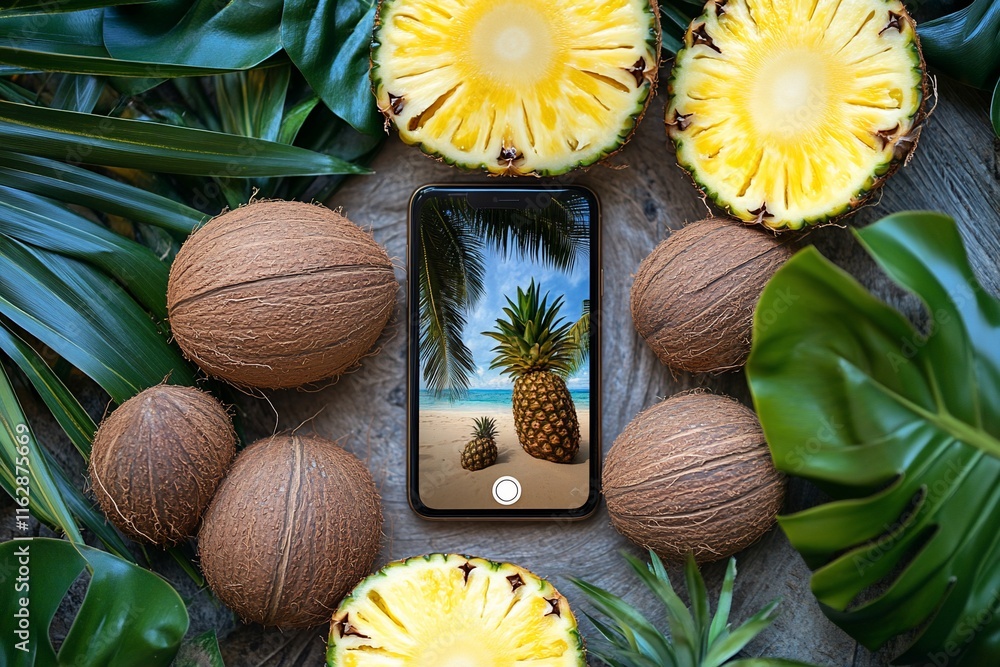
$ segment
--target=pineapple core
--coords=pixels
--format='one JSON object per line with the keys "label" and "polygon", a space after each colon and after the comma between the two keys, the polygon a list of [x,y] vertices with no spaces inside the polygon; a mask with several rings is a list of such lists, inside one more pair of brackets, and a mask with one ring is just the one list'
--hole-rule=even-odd
{"label": "pineapple core", "polygon": [[473,28],[465,32],[468,36],[466,51],[470,56],[458,62],[469,77],[481,76],[490,79],[494,86],[508,86],[515,89],[520,85],[530,85],[546,77],[557,53],[557,48],[550,21],[541,7],[526,3],[500,4],[496,6],[482,5],[487,11],[472,22]]}

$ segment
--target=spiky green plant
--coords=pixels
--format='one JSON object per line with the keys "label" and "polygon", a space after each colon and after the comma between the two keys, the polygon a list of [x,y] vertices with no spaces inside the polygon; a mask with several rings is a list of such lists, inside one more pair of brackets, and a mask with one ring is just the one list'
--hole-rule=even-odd
{"label": "spiky green plant", "polygon": [[533,457],[559,463],[571,463],[579,448],[580,440],[579,422],[571,394],[564,379],[580,368],[586,352],[581,349],[583,345],[589,346],[589,311],[574,325],[559,316],[565,300],[561,295],[550,302],[548,293],[542,296],[541,287],[532,280],[526,291],[518,287],[516,301],[507,297],[508,306],[503,309],[507,319],[497,319],[494,330],[482,333],[498,342],[493,349],[495,356],[490,367],[514,379],[512,398],[515,427],[523,449]]}
{"label": "spiky green plant", "polygon": [[498,452],[495,439],[498,432],[496,419],[486,416],[474,418],[474,428],[472,432],[473,439],[465,446],[461,455],[461,464],[463,468],[473,471],[481,470],[496,463]]}
{"label": "spiky green plant", "polygon": [[733,659],[743,648],[774,621],[779,600],[774,600],[736,628],[731,628],[730,615],[736,569],[735,557],[729,560],[715,614],[711,615],[709,596],[704,581],[693,558],[689,556],[685,565],[685,578],[688,595],[691,600],[690,609],[675,591],[663,563],[651,550],[649,565],[632,555],[623,555],[643,583],[665,606],[668,633],[658,628],[636,609],[614,594],[580,579],[572,579],[597,610],[607,617],[610,623],[587,615],[604,641],[588,647],[589,653],[611,667],[790,667],[813,667],[807,663],[780,658],[755,658]]}

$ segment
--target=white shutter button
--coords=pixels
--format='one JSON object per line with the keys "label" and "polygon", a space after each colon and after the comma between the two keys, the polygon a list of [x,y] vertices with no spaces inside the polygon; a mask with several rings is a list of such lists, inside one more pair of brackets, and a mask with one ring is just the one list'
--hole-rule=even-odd
{"label": "white shutter button", "polygon": [[521,486],[516,478],[509,476],[504,476],[497,479],[494,483],[492,489],[492,493],[495,500],[502,505],[511,505],[517,502],[521,495]]}

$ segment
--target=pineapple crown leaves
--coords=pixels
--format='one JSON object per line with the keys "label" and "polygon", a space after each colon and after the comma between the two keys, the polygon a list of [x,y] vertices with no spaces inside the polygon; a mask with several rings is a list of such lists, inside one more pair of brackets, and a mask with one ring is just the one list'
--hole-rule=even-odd
{"label": "pineapple crown leaves", "polygon": [[508,306],[503,309],[507,319],[497,319],[495,330],[482,333],[499,342],[492,350],[496,354],[489,368],[502,369],[502,373],[516,378],[533,371],[551,371],[566,378],[574,370],[578,341],[571,335],[573,326],[558,316],[564,302],[562,295],[549,304],[549,292],[541,297],[541,288],[533,279],[526,291],[518,287],[516,302],[507,296]]}
{"label": "pineapple crown leaves", "polygon": [[475,418],[474,423],[473,436],[477,438],[493,438],[497,435],[498,431],[495,418],[485,416],[483,417]]}
{"label": "pineapple crown leaves", "polygon": [[590,652],[609,667],[773,667],[813,667],[807,663],[777,658],[751,658],[732,661],[733,657],[774,621],[779,600],[774,600],[734,630],[729,622],[736,569],[735,558],[729,560],[714,616],[711,612],[707,589],[693,557],[689,555],[685,567],[685,581],[691,604],[689,608],[675,591],[663,563],[655,553],[649,551],[651,563],[647,564],[631,555],[622,554],[644,585],[653,592],[665,607],[669,636],[661,631],[636,609],[614,594],[580,579],[572,579],[596,609],[609,619],[610,624],[587,614],[588,618],[605,641],[604,645],[594,647]]}

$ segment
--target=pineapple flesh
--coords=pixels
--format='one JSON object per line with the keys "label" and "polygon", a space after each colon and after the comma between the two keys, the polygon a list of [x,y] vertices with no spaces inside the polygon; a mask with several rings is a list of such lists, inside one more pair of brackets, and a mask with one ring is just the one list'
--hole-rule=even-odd
{"label": "pineapple flesh", "polygon": [[914,23],[899,0],[709,0],[703,15],[691,24],[671,75],[666,120],[680,163],[712,200],[746,222],[759,222],[773,228],[799,228],[843,215],[862,204],[914,150],[924,116],[926,78]]}
{"label": "pineapple flesh", "polygon": [[512,406],[516,432],[523,449],[533,457],[558,463],[571,463],[580,447],[579,422],[572,396],[564,380],[572,367],[576,349],[570,326],[558,316],[564,302],[561,296],[550,304],[548,293],[542,298],[540,286],[532,280],[526,291],[518,287],[517,302],[507,298],[508,305],[504,310],[507,320],[498,319],[495,330],[483,333],[499,342],[493,349],[496,355],[491,366],[514,379]]}
{"label": "pineapple flesh", "polygon": [[472,471],[482,470],[496,463],[498,455],[497,445],[495,440],[497,433],[496,420],[489,417],[481,417],[474,420],[475,426],[473,433],[474,439],[465,446],[461,456],[461,464],[464,469]]}
{"label": "pineapple flesh", "polygon": [[331,622],[327,659],[329,667],[511,667],[517,665],[544,667],[586,667],[582,640],[568,602],[550,583],[515,565],[456,555],[433,554],[392,563],[363,581],[342,602]]}
{"label": "pineapple flesh", "polygon": [[555,175],[597,162],[619,149],[628,139],[646,107],[656,82],[660,44],[657,0],[553,0],[384,0],[381,4],[373,39],[371,75],[378,106],[404,141],[457,166],[499,174]]}

